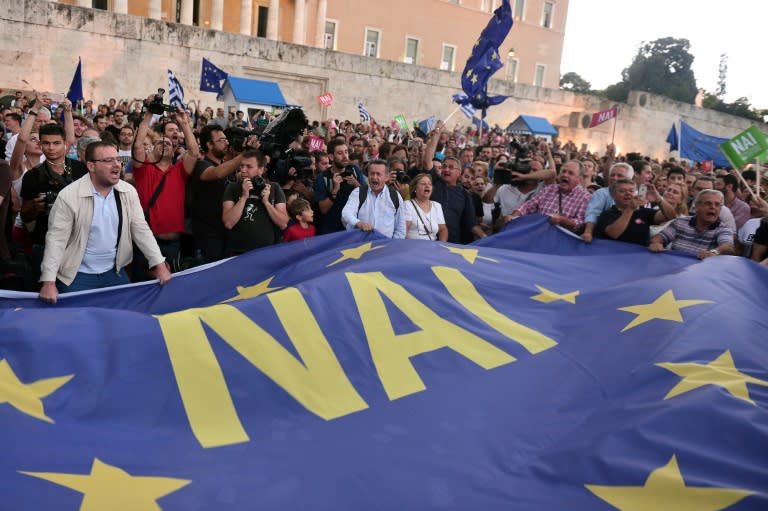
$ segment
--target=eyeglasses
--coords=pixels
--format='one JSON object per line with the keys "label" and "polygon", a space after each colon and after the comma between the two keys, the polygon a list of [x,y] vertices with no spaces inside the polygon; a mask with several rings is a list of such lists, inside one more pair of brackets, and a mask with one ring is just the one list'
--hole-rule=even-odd
{"label": "eyeglasses", "polygon": [[216,140],[214,140],[214,143],[228,143],[228,139],[226,138],[220,138]]}
{"label": "eyeglasses", "polygon": [[90,161],[95,162],[110,164],[114,164],[116,163],[123,167],[124,161],[118,157],[114,157],[112,158],[94,159]]}

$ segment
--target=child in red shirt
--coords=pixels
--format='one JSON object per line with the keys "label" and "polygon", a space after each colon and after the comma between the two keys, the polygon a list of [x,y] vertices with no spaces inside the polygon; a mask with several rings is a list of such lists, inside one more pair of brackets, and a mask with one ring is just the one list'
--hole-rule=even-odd
{"label": "child in red shirt", "polygon": [[315,228],[312,224],[314,213],[309,202],[301,198],[297,198],[291,202],[288,208],[288,212],[291,219],[295,222],[286,229],[283,234],[284,241],[302,240],[302,239],[315,236],[316,232]]}

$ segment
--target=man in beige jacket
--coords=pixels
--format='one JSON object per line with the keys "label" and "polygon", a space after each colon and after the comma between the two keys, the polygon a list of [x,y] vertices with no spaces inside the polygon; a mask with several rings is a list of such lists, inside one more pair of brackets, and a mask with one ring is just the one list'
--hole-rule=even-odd
{"label": "man in beige jacket", "polygon": [[147,223],[135,188],[120,180],[122,164],[115,146],[104,142],[93,142],[86,149],[85,156],[88,174],[63,189],[57,197],[50,214],[42,267],[40,299],[55,304],[59,293],[101,288],[130,283],[124,269],[133,260],[132,242],[136,244],[145,255],[160,284],[165,284],[171,277],[157,243]]}

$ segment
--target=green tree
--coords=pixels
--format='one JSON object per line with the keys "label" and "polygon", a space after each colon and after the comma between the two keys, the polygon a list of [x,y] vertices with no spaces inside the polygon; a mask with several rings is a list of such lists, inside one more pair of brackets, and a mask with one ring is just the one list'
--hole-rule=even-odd
{"label": "green tree", "polygon": [[622,81],[610,86],[601,94],[615,101],[626,101],[629,90],[636,90],[645,91],[665,96],[682,102],[693,103],[698,91],[694,74],[691,68],[694,57],[689,53],[690,43],[687,39],[678,39],[670,37],[665,37],[642,45],[630,66],[622,71]]}
{"label": "green tree", "polygon": [[579,93],[587,93],[591,92],[591,83],[587,81],[578,74],[574,72],[568,72],[561,77],[560,82],[560,88],[566,90]]}

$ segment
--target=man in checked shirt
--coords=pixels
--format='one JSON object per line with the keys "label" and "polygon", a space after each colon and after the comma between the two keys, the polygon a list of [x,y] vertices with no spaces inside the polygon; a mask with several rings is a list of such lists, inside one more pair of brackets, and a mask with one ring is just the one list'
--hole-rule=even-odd
{"label": "man in checked shirt", "polygon": [[551,224],[558,225],[577,233],[583,228],[586,207],[592,195],[584,188],[580,184],[585,171],[583,163],[577,160],[572,160],[563,164],[555,183],[545,187],[531,199],[521,205],[517,210],[512,213],[512,218],[535,213],[549,215]]}

